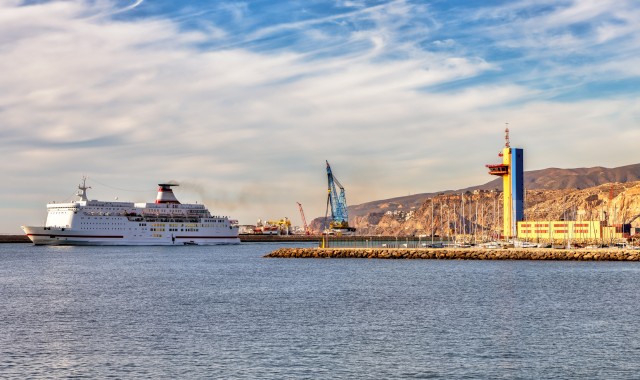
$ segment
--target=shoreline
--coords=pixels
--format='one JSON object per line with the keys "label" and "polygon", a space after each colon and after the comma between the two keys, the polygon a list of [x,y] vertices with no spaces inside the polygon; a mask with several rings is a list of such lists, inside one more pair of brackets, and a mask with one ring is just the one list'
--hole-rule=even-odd
{"label": "shoreline", "polygon": [[375,259],[424,259],[447,260],[551,260],[574,261],[640,261],[640,251],[636,250],[614,249],[583,249],[519,248],[497,249],[465,248],[441,248],[437,249],[425,248],[408,249],[404,248],[380,248],[374,249],[358,248],[280,248],[264,256],[266,258],[333,258],[337,259],[344,258]]}
{"label": "shoreline", "polygon": [[[282,236],[278,235],[239,235],[240,241],[243,242],[320,242],[321,237],[317,236],[299,235],[286,235]],[[25,235],[0,235],[0,244],[5,243],[31,243],[31,240]]]}

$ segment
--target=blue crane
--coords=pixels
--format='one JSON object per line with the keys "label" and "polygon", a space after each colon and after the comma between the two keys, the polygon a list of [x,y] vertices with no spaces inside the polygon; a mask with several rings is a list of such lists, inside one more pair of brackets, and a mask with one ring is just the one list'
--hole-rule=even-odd
{"label": "blue crane", "polygon": [[[329,226],[332,229],[346,230],[350,232],[356,231],[355,229],[348,226],[348,213],[345,193],[345,189],[338,180],[334,177],[328,161],[326,161],[326,167],[328,182],[327,211],[325,215],[325,220],[326,222],[329,206],[331,209],[331,218]],[[338,194],[336,186],[341,190]]]}

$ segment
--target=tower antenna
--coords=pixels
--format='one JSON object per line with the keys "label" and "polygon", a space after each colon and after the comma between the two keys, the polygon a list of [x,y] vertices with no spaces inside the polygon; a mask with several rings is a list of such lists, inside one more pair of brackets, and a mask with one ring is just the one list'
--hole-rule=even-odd
{"label": "tower antenna", "polygon": [[509,130],[508,125],[510,124],[507,122],[504,124],[506,125],[505,134],[505,147],[508,148],[510,147]]}

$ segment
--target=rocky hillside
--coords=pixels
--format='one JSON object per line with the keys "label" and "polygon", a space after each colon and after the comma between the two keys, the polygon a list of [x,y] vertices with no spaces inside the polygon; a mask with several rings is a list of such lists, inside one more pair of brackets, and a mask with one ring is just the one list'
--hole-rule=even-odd
{"label": "rocky hillside", "polygon": [[[631,223],[633,227],[640,227],[640,164],[616,168],[545,169],[525,173],[525,218],[533,220],[564,220],[607,220],[610,224]],[[502,192],[494,190],[502,188],[499,179],[483,185],[455,191],[448,191],[436,194],[422,194],[379,201],[349,207],[351,225],[357,228],[359,235],[393,235],[397,236],[416,235],[451,235],[455,233],[478,234],[488,234],[501,229],[502,201]],[[312,222],[312,229],[320,231],[323,218],[318,218]]]}
{"label": "rocky hillside", "polygon": [[[550,190],[573,189],[582,189],[610,183],[620,183],[640,181],[640,164],[635,164],[614,168],[607,168],[601,167],[566,169],[551,168],[524,172],[524,187],[528,190]],[[364,216],[368,214],[399,210],[406,210],[420,206],[428,199],[438,194],[482,190],[502,189],[501,179],[497,178],[484,184],[457,190],[448,190],[436,193],[425,193],[374,201],[348,207],[350,217]]]}
{"label": "rocky hillside", "polygon": [[[438,235],[449,236],[455,234],[480,235],[489,235],[502,229],[502,192],[477,190],[472,192],[446,194],[438,195],[427,200],[419,207],[406,210],[388,211],[384,213],[375,213],[354,217],[351,224],[358,229],[358,234],[367,235],[393,235],[397,236],[418,235]],[[526,190],[525,219],[536,220],[607,220],[610,224],[631,223],[635,228],[640,226],[640,181],[635,182],[607,184],[585,189],[543,190]]]}

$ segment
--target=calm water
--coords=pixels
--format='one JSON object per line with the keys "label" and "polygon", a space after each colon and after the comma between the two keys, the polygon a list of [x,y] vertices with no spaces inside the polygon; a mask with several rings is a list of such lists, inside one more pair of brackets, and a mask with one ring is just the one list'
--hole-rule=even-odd
{"label": "calm water", "polygon": [[279,246],[271,243],[221,247],[82,247],[35,247],[25,244],[0,244],[0,378],[233,378],[244,379],[327,378],[532,379],[640,379],[640,265],[636,263],[568,262],[406,261],[327,259],[265,259],[261,257]]}

